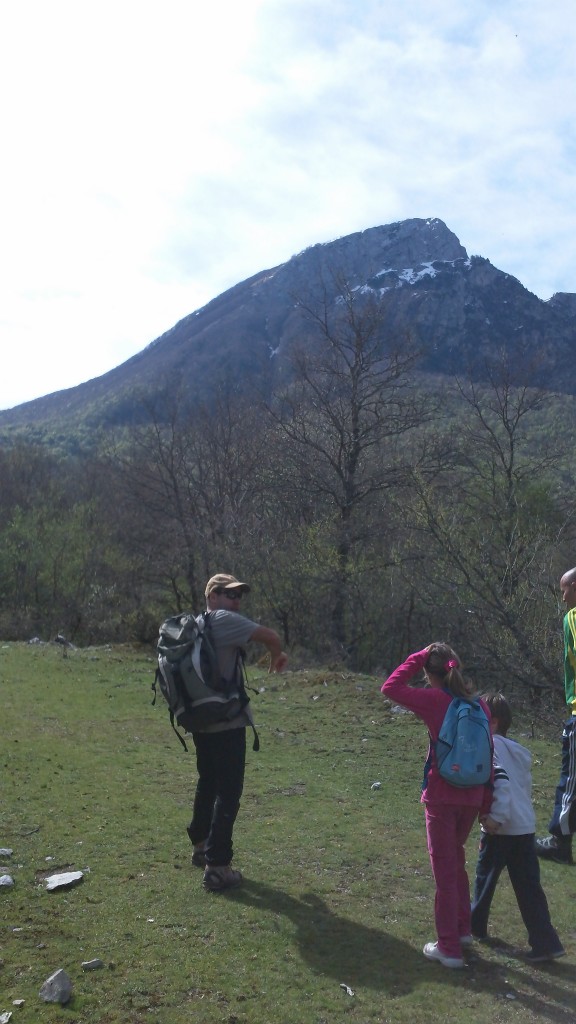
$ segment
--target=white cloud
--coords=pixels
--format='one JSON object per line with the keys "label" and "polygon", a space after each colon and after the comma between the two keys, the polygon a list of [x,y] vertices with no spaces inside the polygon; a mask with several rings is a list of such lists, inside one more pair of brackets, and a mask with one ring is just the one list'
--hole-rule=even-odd
{"label": "white cloud", "polygon": [[0,171],[0,337],[4,362],[0,408],[83,381],[119,364],[178,320],[232,284],[313,244],[381,223],[417,216],[442,217],[471,253],[485,256],[545,299],[555,291],[574,290],[574,63],[576,20],[571,0],[502,0],[497,6],[488,0],[417,0],[406,6],[384,0],[250,0],[209,6],[194,0],[155,0],[143,6],[132,0],[107,0],[92,6],[72,0],[23,0],[0,15],[0,88],[5,99],[0,114],[4,158]]}

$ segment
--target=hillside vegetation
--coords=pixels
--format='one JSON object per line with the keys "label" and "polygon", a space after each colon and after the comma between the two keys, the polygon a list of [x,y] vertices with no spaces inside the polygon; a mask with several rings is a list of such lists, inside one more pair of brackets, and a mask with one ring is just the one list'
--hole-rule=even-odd
{"label": "hillside vegetation", "polygon": [[447,639],[456,647],[470,672],[496,687],[504,680],[534,712],[563,696],[558,579],[574,561],[575,512],[572,446],[573,400],[533,387],[538,361],[520,341],[482,359],[482,380],[473,372],[452,378],[421,375],[422,350],[411,337],[390,327],[386,308],[376,296],[340,282],[338,303],[299,303],[307,332],[292,338],[289,370],[272,395],[249,389],[245,378],[221,377],[201,398],[176,381],[142,401],[137,422],[100,434],[90,449],[59,451],[21,441],[0,449],[0,637],[12,640],[53,637],[60,632],[77,644],[126,641],[152,642],[164,617],[182,609],[202,610],[205,580],[218,571],[232,572],[252,586],[245,613],[277,629],[295,665],[316,663],[369,672],[385,670],[431,639]]}

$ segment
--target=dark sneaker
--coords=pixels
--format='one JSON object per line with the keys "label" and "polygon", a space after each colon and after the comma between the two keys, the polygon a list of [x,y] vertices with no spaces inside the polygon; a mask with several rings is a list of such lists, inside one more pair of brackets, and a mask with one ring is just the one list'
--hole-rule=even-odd
{"label": "dark sneaker", "polygon": [[559,949],[545,953],[538,953],[534,951],[531,951],[526,954],[526,960],[533,963],[544,962],[551,961],[562,957],[566,955],[566,951],[561,947]]}
{"label": "dark sneaker", "polygon": [[569,864],[573,864],[572,853],[572,835],[557,837],[551,834],[548,838],[536,839],[535,843],[537,855],[541,858],[551,860],[558,863]]}
{"label": "dark sneaker", "polygon": [[203,883],[204,888],[210,891],[221,891],[241,885],[243,880],[241,872],[233,869],[229,865],[221,866],[213,866],[207,865],[204,872]]}
{"label": "dark sneaker", "polygon": [[201,868],[206,868],[206,857],[204,847],[201,848],[195,848],[191,859],[194,866]]}

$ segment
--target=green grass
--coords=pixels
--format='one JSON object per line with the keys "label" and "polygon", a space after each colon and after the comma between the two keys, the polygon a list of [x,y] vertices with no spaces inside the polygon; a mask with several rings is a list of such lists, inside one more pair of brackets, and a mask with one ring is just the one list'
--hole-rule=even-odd
{"label": "green grass", "polygon": [[[421,946],[433,936],[433,890],[418,792],[426,745],[426,729],[411,716],[395,713],[379,694],[378,680],[336,673],[301,672],[273,678],[252,670],[251,681],[266,691],[252,698],[261,738],[260,753],[249,752],[245,792],[235,833],[236,863],[245,873],[245,886],[227,894],[204,893],[199,870],[192,868],[186,831],[195,781],[193,753],[185,754],[171,731],[164,705],[151,707],[152,654],[121,647],[64,652],[56,646],[0,645],[0,698],[2,713],[0,844],[15,851],[4,866],[15,879],[15,887],[1,890],[0,1012],[13,1009],[15,1021],[65,1021],[69,1024],[126,1024],[199,1022],[205,1024],[431,1024],[436,1022],[573,1021],[576,1003],[576,869],[544,863],[543,878],[554,922],[570,955],[555,964],[529,967],[519,955],[527,940],[510,885],[502,879],[490,927],[500,945],[474,947],[466,972],[450,972],[424,959]],[[539,824],[544,833],[559,764],[559,740],[521,737],[521,727],[515,734],[533,750],[535,795]],[[71,975],[75,991],[67,1008],[42,1003],[37,995],[45,978],[60,966]],[[48,893],[41,882],[46,873],[66,868],[85,870],[84,883],[69,891]],[[99,956],[105,969],[85,973],[80,964]],[[469,866],[473,875],[477,835],[470,839]],[[13,999],[25,999],[23,1011],[12,1007]]]}

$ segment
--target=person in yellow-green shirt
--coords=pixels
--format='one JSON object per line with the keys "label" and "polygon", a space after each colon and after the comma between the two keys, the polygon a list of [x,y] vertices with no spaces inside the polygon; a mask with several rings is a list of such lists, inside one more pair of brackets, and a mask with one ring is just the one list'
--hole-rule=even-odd
{"label": "person in yellow-green shirt", "polygon": [[560,778],[556,790],[554,807],[548,828],[551,835],[536,840],[537,854],[542,858],[565,864],[572,864],[572,836],[576,829],[576,567],[564,573],[560,581],[562,598],[567,610],[563,620],[564,636],[564,672],[566,700],[571,717],[565,722],[562,738],[562,758]]}

